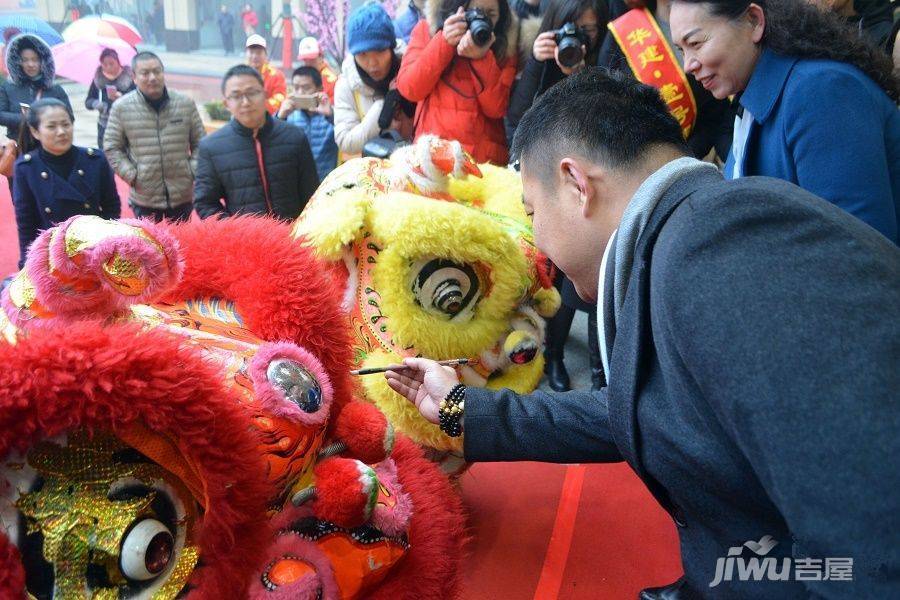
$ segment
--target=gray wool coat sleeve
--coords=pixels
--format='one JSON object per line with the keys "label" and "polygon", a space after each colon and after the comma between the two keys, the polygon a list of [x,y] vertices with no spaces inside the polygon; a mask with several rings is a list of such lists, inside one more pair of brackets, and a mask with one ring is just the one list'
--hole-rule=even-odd
{"label": "gray wool coat sleeve", "polygon": [[611,435],[606,387],[598,392],[576,391],[561,393],[534,392],[527,395],[519,395],[507,389],[496,391],[479,388],[467,388],[465,396],[465,420],[464,457],[469,462],[502,461],[525,461],[529,460],[560,463],[599,462],[618,462],[623,460]]}

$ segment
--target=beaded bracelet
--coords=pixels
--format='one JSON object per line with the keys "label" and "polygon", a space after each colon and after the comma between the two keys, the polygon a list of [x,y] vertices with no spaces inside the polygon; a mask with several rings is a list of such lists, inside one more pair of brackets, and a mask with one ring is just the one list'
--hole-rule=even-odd
{"label": "beaded bracelet", "polygon": [[450,437],[459,437],[462,433],[462,427],[460,422],[463,416],[464,412],[465,386],[461,384],[456,384],[441,402],[439,408],[439,416],[440,428],[444,433]]}

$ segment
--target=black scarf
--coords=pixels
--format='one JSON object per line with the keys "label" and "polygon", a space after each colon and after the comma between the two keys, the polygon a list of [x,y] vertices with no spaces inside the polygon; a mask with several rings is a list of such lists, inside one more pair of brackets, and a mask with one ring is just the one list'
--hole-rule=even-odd
{"label": "black scarf", "polygon": [[401,62],[398,56],[392,52],[392,62],[389,74],[383,80],[374,80],[354,59],[354,63],[363,83],[373,89],[376,93],[384,98],[384,104],[378,120],[380,130],[385,131],[390,125],[398,108],[411,118],[415,114],[416,104],[406,99],[395,89],[390,89],[390,84],[398,74]]}

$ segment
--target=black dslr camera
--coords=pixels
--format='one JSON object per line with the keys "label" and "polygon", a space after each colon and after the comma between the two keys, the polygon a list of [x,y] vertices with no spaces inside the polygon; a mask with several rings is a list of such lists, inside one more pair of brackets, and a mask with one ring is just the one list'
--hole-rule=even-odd
{"label": "black dslr camera", "polygon": [[589,41],[582,31],[579,30],[574,23],[570,22],[565,24],[556,32],[555,39],[558,49],[558,60],[560,64],[568,68],[572,68],[582,61],[584,57],[584,51],[582,47],[588,45]]}
{"label": "black dslr camera", "polygon": [[491,21],[486,16],[483,10],[479,8],[472,8],[465,11],[465,18],[473,40],[478,47],[483,47],[489,44],[491,39],[493,27]]}

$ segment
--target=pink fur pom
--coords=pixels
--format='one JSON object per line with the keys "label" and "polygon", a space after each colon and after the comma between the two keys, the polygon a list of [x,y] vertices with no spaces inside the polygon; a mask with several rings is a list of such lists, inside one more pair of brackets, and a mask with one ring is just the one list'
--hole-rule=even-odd
{"label": "pink fur pom", "polygon": [[[333,389],[327,373],[317,358],[305,349],[289,342],[275,342],[262,345],[251,362],[249,372],[257,397],[262,405],[274,415],[293,420],[308,426],[324,425],[329,415],[333,396]],[[321,400],[319,409],[312,413],[307,413],[294,403],[286,399],[283,392],[270,383],[267,376],[267,370],[270,363],[277,359],[287,359],[300,363],[317,381],[321,391]]]}
{"label": "pink fur pom", "polygon": [[388,458],[374,467],[379,481],[391,494],[397,503],[390,509],[380,503],[376,504],[372,517],[372,524],[389,536],[397,536],[406,533],[413,510],[411,498],[403,491],[402,486],[397,478],[397,470],[396,465],[392,459]]}
{"label": "pink fur pom", "polygon": [[[127,220],[121,222],[145,231],[152,241],[140,236],[121,236],[109,237],[82,252],[82,264],[77,264],[67,255],[65,237],[68,229],[76,219],[83,219],[87,217],[76,216],[41,234],[30,248],[25,269],[36,289],[38,300],[52,313],[70,318],[101,317],[120,311],[130,305],[152,300],[178,281],[184,267],[179,259],[177,241],[158,225],[149,221]],[[115,255],[119,255],[139,265],[147,284],[140,294],[132,296],[126,295],[115,289],[103,272],[103,265]],[[77,280],[91,283],[89,289],[74,290],[62,280]],[[51,263],[56,271],[50,273]]]}

